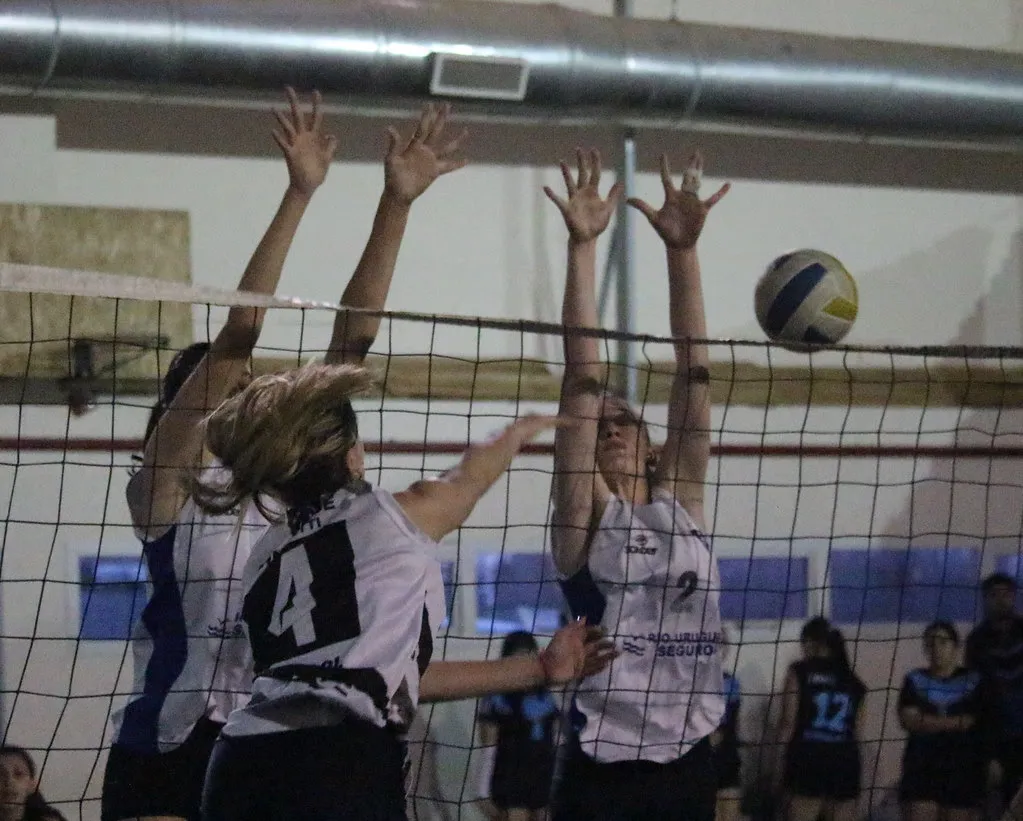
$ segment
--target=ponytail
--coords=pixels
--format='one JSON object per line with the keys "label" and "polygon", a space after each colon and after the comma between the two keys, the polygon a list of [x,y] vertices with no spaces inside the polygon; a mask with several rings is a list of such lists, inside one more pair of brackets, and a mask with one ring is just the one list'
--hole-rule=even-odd
{"label": "ponytail", "polygon": [[827,646],[831,655],[840,665],[846,673],[852,674],[852,668],[844,637],[840,630],[836,628],[831,628],[828,633]]}

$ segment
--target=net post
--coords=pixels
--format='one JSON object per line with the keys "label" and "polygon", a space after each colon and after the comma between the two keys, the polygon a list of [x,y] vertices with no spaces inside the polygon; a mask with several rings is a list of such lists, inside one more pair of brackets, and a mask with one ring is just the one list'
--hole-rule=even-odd
{"label": "net post", "polygon": [[[617,256],[616,301],[616,330],[632,333],[635,327],[634,270],[635,215],[633,210],[626,202],[635,195],[635,184],[637,161],[636,135],[632,129],[626,129],[623,133],[617,171],[619,180],[623,185],[623,191],[619,202],[617,218],[618,243],[612,246],[610,253]],[[621,338],[616,345],[616,370],[615,387],[630,403],[634,403],[638,394],[634,343]],[[630,18],[633,13],[633,0],[615,0],[614,14],[617,18]]]}

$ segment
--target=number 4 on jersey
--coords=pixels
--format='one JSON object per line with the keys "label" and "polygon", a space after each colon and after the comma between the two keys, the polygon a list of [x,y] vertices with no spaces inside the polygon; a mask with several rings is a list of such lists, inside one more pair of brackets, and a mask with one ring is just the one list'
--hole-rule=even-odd
{"label": "number 4 on jersey", "polygon": [[300,647],[317,641],[312,615],[316,603],[311,591],[313,576],[305,546],[298,546],[281,555],[279,573],[279,578],[273,610],[267,629],[273,636],[280,636],[289,630],[293,631],[293,636],[296,646]]}

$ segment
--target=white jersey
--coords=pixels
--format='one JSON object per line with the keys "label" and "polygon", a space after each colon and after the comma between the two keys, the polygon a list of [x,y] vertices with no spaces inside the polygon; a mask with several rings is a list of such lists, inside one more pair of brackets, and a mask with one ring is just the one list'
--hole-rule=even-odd
{"label": "white jersey", "polygon": [[378,726],[406,730],[418,706],[419,683],[432,654],[435,633],[445,616],[443,582],[435,543],[413,525],[389,492],[367,488],[362,492],[339,491],[316,508],[288,511],[288,521],[270,528],[254,548],[244,574],[244,616],[254,656],[256,675],[250,703],[231,715],[223,733],[230,736],[265,734],[310,727],[336,725],[353,715]]}
{"label": "white jersey", "polygon": [[[251,656],[241,617],[242,597],[242,572],[253,545],[268,524],[253,505],[243,515],[206,516],[189,499],[181,510],[178,522],[160,537],[142,543],[149,576],[150,596],[133,633],[134,679],[133,694],[126,706],[113,715],[114,742],[141,752],[166,752],[182,744],[201,717],[224,723],[231,711],[246,702],[253,677]],[[140,504],[133,494],[129,481],[128,503]]]}
{"label": "white jersey", "polygon": [[651,504],[634,506],[612,496],[593,537],[586,566],[561,584],[573,613],[603,627],[622,653],[606,670],[581,682],[573,705],[573,726],[583,752],[599,761],[649,760],[664,763],[678,758],[719,726],[724,713],[720,643],[719,574],[705,535],[670,493],[657,489]]}

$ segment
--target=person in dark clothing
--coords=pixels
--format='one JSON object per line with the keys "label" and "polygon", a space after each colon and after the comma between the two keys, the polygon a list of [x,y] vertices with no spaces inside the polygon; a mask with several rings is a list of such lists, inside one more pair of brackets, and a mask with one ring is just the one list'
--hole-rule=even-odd
{"label": "person in dark clothing", "polygon": [[861,769],[859,747],[859,727],[866,687],[851,669],[842,634],[821,616],[806,622],[801,633],[803,659],[792,664],[786,676],[782,719],[779,730],[779,743],[784,745],[783,781],[787,796],[788,809],[786,815],[787,821],[814,821],[822,815],[835,821],[851,821],[855,814],[861,783]]}
{"label": "person in dark clothing", "polygon": [[905,821],[977,821],[985,790],[985,734],[988,730],[985,681],[980,674],[959,665],[959,634],[948,621],[935,621],[925,631],[922,639],[929,666],[913,670],[906,675],[899,699],[899,720],[909,735],[904,753],[900,795]]}
{"label": "person in dark clothing", "polygon": [[[494,743],[496,735],[496,753],[490,787],[490,799],[507,821],[538,821],[542,811],[549,804],[555,760],[554,732],[561,711],[558,703],[546,688],[527,692],[490,695],[481,701],[479,715],[485,746]],[[501,657],[538,654],[539,650],[533,634],[517,630],[504,638]]]}
{"label": "person in dark clothing", "polygon": [[1003,799],[1007,804],[1023,784],[1023,616],[1016,612],[1015,602],[1017,590],[1016,581],[1008,574],[997,573],[988,577],[982,584],[984,620],[969,634],[966,645],[966,665],[982,674],[991,688],[994,710],[992,721],[993,732],[988,753],[989,770],[1000,785]]}

